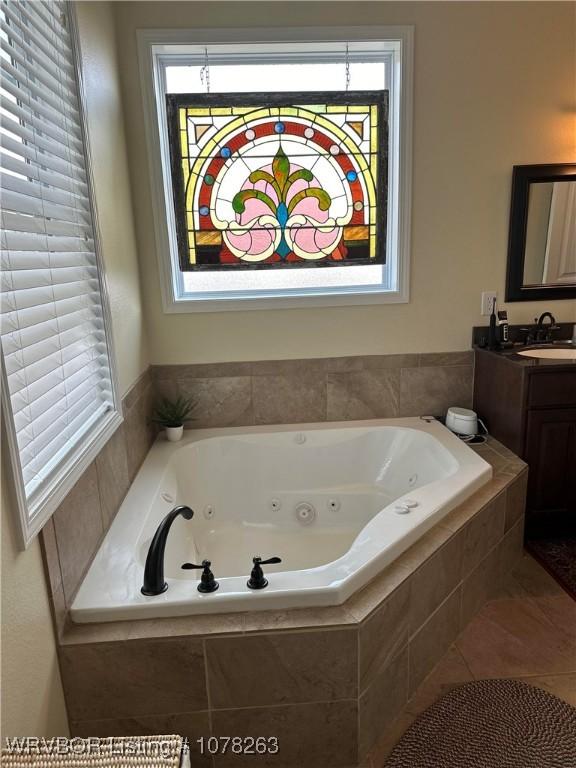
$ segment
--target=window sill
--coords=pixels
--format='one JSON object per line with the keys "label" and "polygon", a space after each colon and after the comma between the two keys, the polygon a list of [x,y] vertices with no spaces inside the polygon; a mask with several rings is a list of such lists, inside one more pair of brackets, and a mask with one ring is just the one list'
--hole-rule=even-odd
{"label": "window sill", "polygon": [[164,314],[183,313],[210,312],[305,308],[314,307],[346,306],[397,303],[409,303],[409,297],[408,290],[400,291],[380,289],[374,290],[347,292],[318,293],[258,296],[257,297],[245,296],[193,298],[182,297],[165,304],[164,309]]}

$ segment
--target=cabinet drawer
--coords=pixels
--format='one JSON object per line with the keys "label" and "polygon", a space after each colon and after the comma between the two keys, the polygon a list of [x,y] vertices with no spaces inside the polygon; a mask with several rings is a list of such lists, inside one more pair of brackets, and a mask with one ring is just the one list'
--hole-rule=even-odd
{"label": "cabinet drawer", "polygon": [[537,373],[530,375],[530,380],[528,396],[528,407],[535,407],[554,406],[558,407],[569,406],[576,406],[576,370],[572,371]]}

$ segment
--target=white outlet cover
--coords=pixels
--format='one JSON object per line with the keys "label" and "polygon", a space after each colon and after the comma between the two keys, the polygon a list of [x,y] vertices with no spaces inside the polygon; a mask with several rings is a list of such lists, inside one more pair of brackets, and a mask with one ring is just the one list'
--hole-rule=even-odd
{"label": "white outlet cover", "polygon": [[481,316],[488,316],[491,314],[494,300],[498,299],[497,298],[497,291],[484,291],[481,295]]}

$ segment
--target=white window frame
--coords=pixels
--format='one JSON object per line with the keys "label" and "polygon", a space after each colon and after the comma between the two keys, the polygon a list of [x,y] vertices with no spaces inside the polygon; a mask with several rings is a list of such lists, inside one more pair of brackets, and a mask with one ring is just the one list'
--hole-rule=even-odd
{"label": "white window frame", "polygon": [[[164,313],[208,312],[390,303],[408,303],[409,297],[410,234],[411,230],[413,59],[413,26],[379,26],[342,28],[196,29],[154,29],[138,30],[137,39],[150,177],[154,228],[163,307]],[[392,68],[391,111],[396,110],[399,117],[390,133],[389,172],[389,188],[394,189],[397,205],[389,213],[389,229],[395,238],[396,263],[395,291],[380,284],[376,286],[305,290],[297,294],[291,291],[225,296],[221,294],[197,294],[192,298],[182,298],[182,274],[179,268],[165,108],[165,83],[164,68],[170,54],[172,63],[180,64],[199,61],[186,53],[186,45],[284,43],[291,41],[308,42],[343,42],[360,42],[376,44],[386,42],[397,43],[390,61]],[[176,45],[182,46],[182,59],[176,62],[173,53],[167,53]],[[366,60],[366,53],[358,54],[358,60]]]}
{"label": "white window frame", "polygon": [[[94,241],[94,247],[98,271],[103,318],[108,354],[113,408],[97,429],[88,433],[59,470],[55,471],[50,481],[32,503],[26,496],[21,469],[20,458],[3,355],[0,348],[1,375],[2,435],[2,447],[6,446],[11,471],[8,486],[16,503],[19,543],[22,549],[26,549],[100,452],[124,420],[120,393],[112,328],[112,320],[101,246],[101,236],[96,206],[96,199],[92,167],[92,159],[86,115],[86,97],[82,69],[82,60],[79,33],[74,5],[70,3],[68,17],[78,88],[79,116],[82,130]],[[2,470],[7,468],[3,460]]]}

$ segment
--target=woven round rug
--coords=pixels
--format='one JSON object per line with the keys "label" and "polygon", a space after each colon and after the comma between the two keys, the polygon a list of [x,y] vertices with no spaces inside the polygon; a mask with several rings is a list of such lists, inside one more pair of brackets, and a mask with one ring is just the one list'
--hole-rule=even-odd
{"label": "woven round rug", "polygon": [[384,764],[384,768],[576,768],[576,708],[543,690],[515,680],[504,679],[471,682],[455,688],[430,707],[409,727]]}

